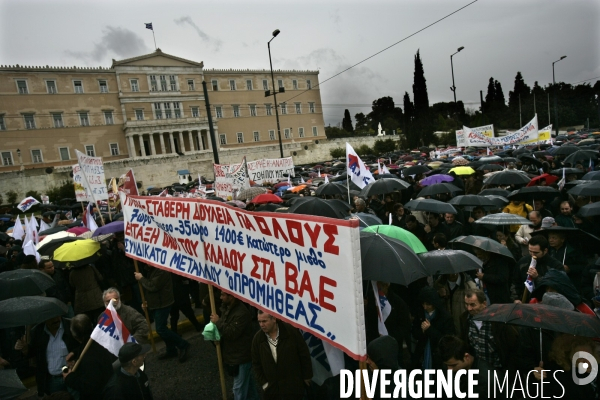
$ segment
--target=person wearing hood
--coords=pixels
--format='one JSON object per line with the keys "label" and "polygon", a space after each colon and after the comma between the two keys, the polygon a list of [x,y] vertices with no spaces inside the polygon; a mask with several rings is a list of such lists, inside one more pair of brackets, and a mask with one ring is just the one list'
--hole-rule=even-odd
{"label": "person wearing hood", "polygon": [[565,297],[570,302],[572,307],[576,307],[580,305],[583,300],[577,288],[573,284],[565,272],[550,269],[543,277],[539,279],[532,294],[532,298],[536,299],[535,302],[544,302],[544,296],[548,293],[557,293]]}
{"label": "person wearing hood", "polygon": [[521,245],[522,251],[522,255],[528,255],[528,244],[533,232],[539,230],[543,228],[542,224],[543,220],[541,215],[539,211],[531,211],[528,215],[529,222],[531,220],[531,225],[527,224],[521,225],[515,234],[515,241]]}
{"label": "person wearing hood", "polygon": [[[527,218],[529,211],[530,213],[533,209],[531,206],[522,201],[513,200],[501,211],[504,213],[508,213],[520,216],[524,218]],[[510,229],[511,233],[516,233],[520,226],[518,225],[510,225]]]}
{"label": "person wearing hood", "polygon": [[418,340],[413,355],[413,367],[425,369],[439,369],[443,367],[442,362],[437,351],[437,347],[440,339],[445,335],[451,335],[455,334],[454,322],[451,316],[445,309],[441,299],[434,288],[427,286],[421,289],[418,296],[419,303],[422,305],[422,309],[416,316],[413,322],[413,337]]}
{"label": "person wearing hood", "polygon": [[581,290],[582,280],[582,273],[587,263],[586,258],[582,252],[574,248],[571,244],[566,242],[566,233],[558,231],[548,231],[549,253],[551,256],[559,261],[564,265],[564,269],[571,281],[578,291]]}
{"label": "person wearing hood", "polygon": [[[367,346],[367,365],[372,373],[377,370],[387,370],[392,372],[388,376],[392,382],[387,386],[387,390],[385,392],[390,398],[394,390],[393,377],[394,372],[400,369],[400,367],[397,360],[400,353],[398,342],[392,337],[387,335],[384,335],[372,341]],[[374,398],[372,399],[377,400],[384,397],[381,396],[381,379],[378,379]]]}

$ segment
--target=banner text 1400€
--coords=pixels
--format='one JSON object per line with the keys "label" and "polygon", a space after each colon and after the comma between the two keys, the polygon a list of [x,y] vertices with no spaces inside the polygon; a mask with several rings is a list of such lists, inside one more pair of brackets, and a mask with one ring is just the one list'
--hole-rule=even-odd
{"label": "banner text 1400\u20ac", "polygon": [[126,251],[128,256],[156,267],[214,285],[256,307],[317,336],[342,350],[355,359],[363,359],[366,355],[364,328],[359,232],[357,220],[348,221],[294,214],[252,213],[214,201],[193,199],[128,196],[121,192],[125,225]]}

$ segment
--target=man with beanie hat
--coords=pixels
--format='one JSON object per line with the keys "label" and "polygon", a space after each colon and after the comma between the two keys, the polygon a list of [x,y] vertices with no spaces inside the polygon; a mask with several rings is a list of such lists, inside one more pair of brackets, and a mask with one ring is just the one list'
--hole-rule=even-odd
{"label": "man with beanie hat", "polygon": [[153,399],[150,389],[147,375],[140,369],[144,364],[145,355],[150,349],[149,344],[141,345],[137,343],[125,343],[119,351],[119,359],[121,366],[119,370],[114,373],[104,389],[103,398],[106,400],[151,400]]}

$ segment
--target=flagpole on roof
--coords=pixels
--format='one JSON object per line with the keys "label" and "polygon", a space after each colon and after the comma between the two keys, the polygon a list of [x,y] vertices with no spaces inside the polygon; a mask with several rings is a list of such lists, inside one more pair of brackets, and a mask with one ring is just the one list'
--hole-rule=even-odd
{"label": "flagpole on roof", "polygon": [[155,38],[154,29],[153,31],[153,26],[152,22],[150,23],[145,23],[146,29],[150,29],[152,31],[153,35],[154,42],[155,46],[155,50],[157,50],[156,42]]}

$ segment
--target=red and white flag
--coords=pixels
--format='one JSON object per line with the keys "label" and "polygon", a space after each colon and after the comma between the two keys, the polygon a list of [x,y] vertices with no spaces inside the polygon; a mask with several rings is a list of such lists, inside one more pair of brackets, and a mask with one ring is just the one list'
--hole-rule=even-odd
{"label": "red and white flag", "polygon": [[30,196],[24,199],[16,206],[21,212],[25,212],[31,208],[33,206],[37,204],[40,204],[34,197]]}
{"label": "red and white flag", "polygon": [[116,310],[113,305],[113,301],[109,301],[108,305],[104,312],[100,316],[99,321],[91,335],[91,338],[104,347],[117,357],[121,347],[126,343],[131,342],[135,343],[136,341],[122,322]]}
{"label": "red and white flag", "polygon": [[349,143],[346,143],[346,152],[347,172],[353,182],[362,189],[375,179],[374,178],[371,173],[366,167],[364,163],[357,154]]}

